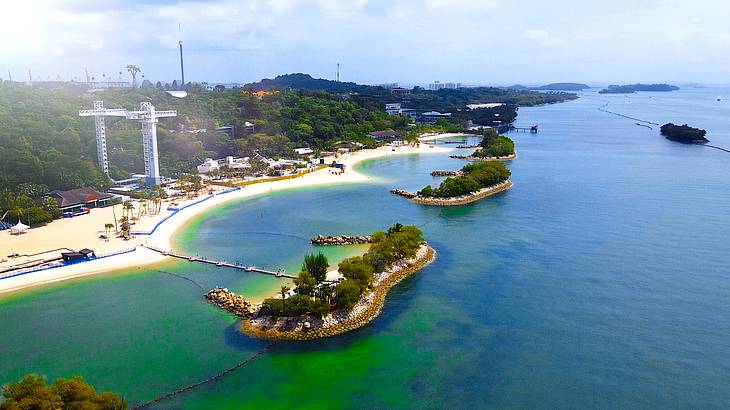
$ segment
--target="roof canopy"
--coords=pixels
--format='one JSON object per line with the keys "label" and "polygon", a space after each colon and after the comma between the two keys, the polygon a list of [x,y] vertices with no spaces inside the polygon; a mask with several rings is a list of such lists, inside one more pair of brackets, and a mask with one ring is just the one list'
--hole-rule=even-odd
{"label": "roof canopy", "polygon": [[18,234],[26,231],[29,227],[21,222],[17,222],[19,223],[12,227],[11,226],[10,233],[13,234]]}

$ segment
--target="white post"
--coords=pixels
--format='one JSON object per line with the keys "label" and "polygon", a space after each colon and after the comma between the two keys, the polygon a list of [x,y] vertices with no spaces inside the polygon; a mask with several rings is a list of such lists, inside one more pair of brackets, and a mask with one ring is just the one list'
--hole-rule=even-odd
{"label": "white post", "polygon": [[144,159],[145,167],[146,181],[149,186],[159,185],[161,182],[159,171],[159,161],[157,145],[156,123],[158,121],[155,115],[155,107],[149,102],[143,102],[141,105],[142,116],[140,117],[140,121],[143,138]]}

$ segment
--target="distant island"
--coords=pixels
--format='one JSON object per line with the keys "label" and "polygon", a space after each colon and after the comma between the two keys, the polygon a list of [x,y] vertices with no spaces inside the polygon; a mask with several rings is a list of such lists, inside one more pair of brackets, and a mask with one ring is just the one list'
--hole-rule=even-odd
{"label": "distant island", "polygon": [[706,133],[704,129],[689,127],[687,124],[679,126],[672,123],[668,123],[661,126],[660,131],[663,136],[670,140],[687,144],[702,144],[710,141],[705,137]]}
{"label": "distant island", "polygon": [[601,94],[629,94],[641,91],[667,92],[679,90],[679,87],[667,84],[646,84],[636,83],[638,84],[622,85],[610,85],[606,88],[598,92]]}
{"label": "distant island", "polygon": [[585,84],[579,83],[574,83],[566,82],[564,83],[552,83],[540,86],[534,87],[527,87],[522,85],[516,84],[505,88],[507,89],[525,91],[529,90],[552,91],[580,91],[591,88],[591,87]]}
{"label": "distant island", "polygon": [[541,86],[537,88],[532,89],[539,90],[545,90],[566,91],[580,91],[591,88],[591,87],[585,84],[579,83],[573,83],[568,82],[564,83],[553,83]]}

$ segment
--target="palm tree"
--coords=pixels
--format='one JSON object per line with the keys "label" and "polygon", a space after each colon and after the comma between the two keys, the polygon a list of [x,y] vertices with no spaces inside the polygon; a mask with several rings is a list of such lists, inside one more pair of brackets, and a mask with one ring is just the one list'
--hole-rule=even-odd
{"label": "palm tree", "polygon": [[141,68],[136,65],[131,65],[131,64],[125,66],[126,70],[131,74],[133,79],[132,86],[134,88],[136,88],[136,76],[140,71],[141,73]]}
{"label": "palm tree", "polygon": [[134,210],[134,206],[132,202],[128,200],[126,201],[124,201],[123,206],[124,213],[124,217],[128,220],[129,220],[129,214]]}
{"label": "palm tree", "polygon": [[104,225],[107,238],[111,229],[114,228],[114,224],[108,223],[107,223]]}
{"label": "palm tree", "polygon": [[285,307],[286,301],[285,297],[286,293],[291,289],[288,286],[284,285],[282,285],[280,291],[281,289],[282,301],[282,315],[285,315],[286,311],[286,305]]}

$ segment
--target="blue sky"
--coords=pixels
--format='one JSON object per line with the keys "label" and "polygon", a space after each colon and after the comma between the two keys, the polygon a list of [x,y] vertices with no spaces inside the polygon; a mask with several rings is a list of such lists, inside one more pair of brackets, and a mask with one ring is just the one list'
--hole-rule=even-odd
{"label": "blue sky", "polygon": [[305,72],[317,77],[333,78],[337,61],[341,63],[342,80],[370,83],[424,84],[435,80],[473,84],[531,84],[558,81],[576,81],[597,84],[648,81],[727,83],[730,72],[730,23],[730,1],[720,0],[677,1],[673,0],[613,1],[569,0],[389,0],[272,0],[160,1],[4,0],[0,17],[0,77],[7,79],[8,68],[16,79],[28,79],[28,69],[41,78],[83,78],[85,66],[97,78],[103,73],[116,78],[125,64],[138,64],[148,79],[169,81],[179,77],[177,46],[179,23],[186,52],[186,79],[194,81],[227,81],[248,82],[282,73]]}

